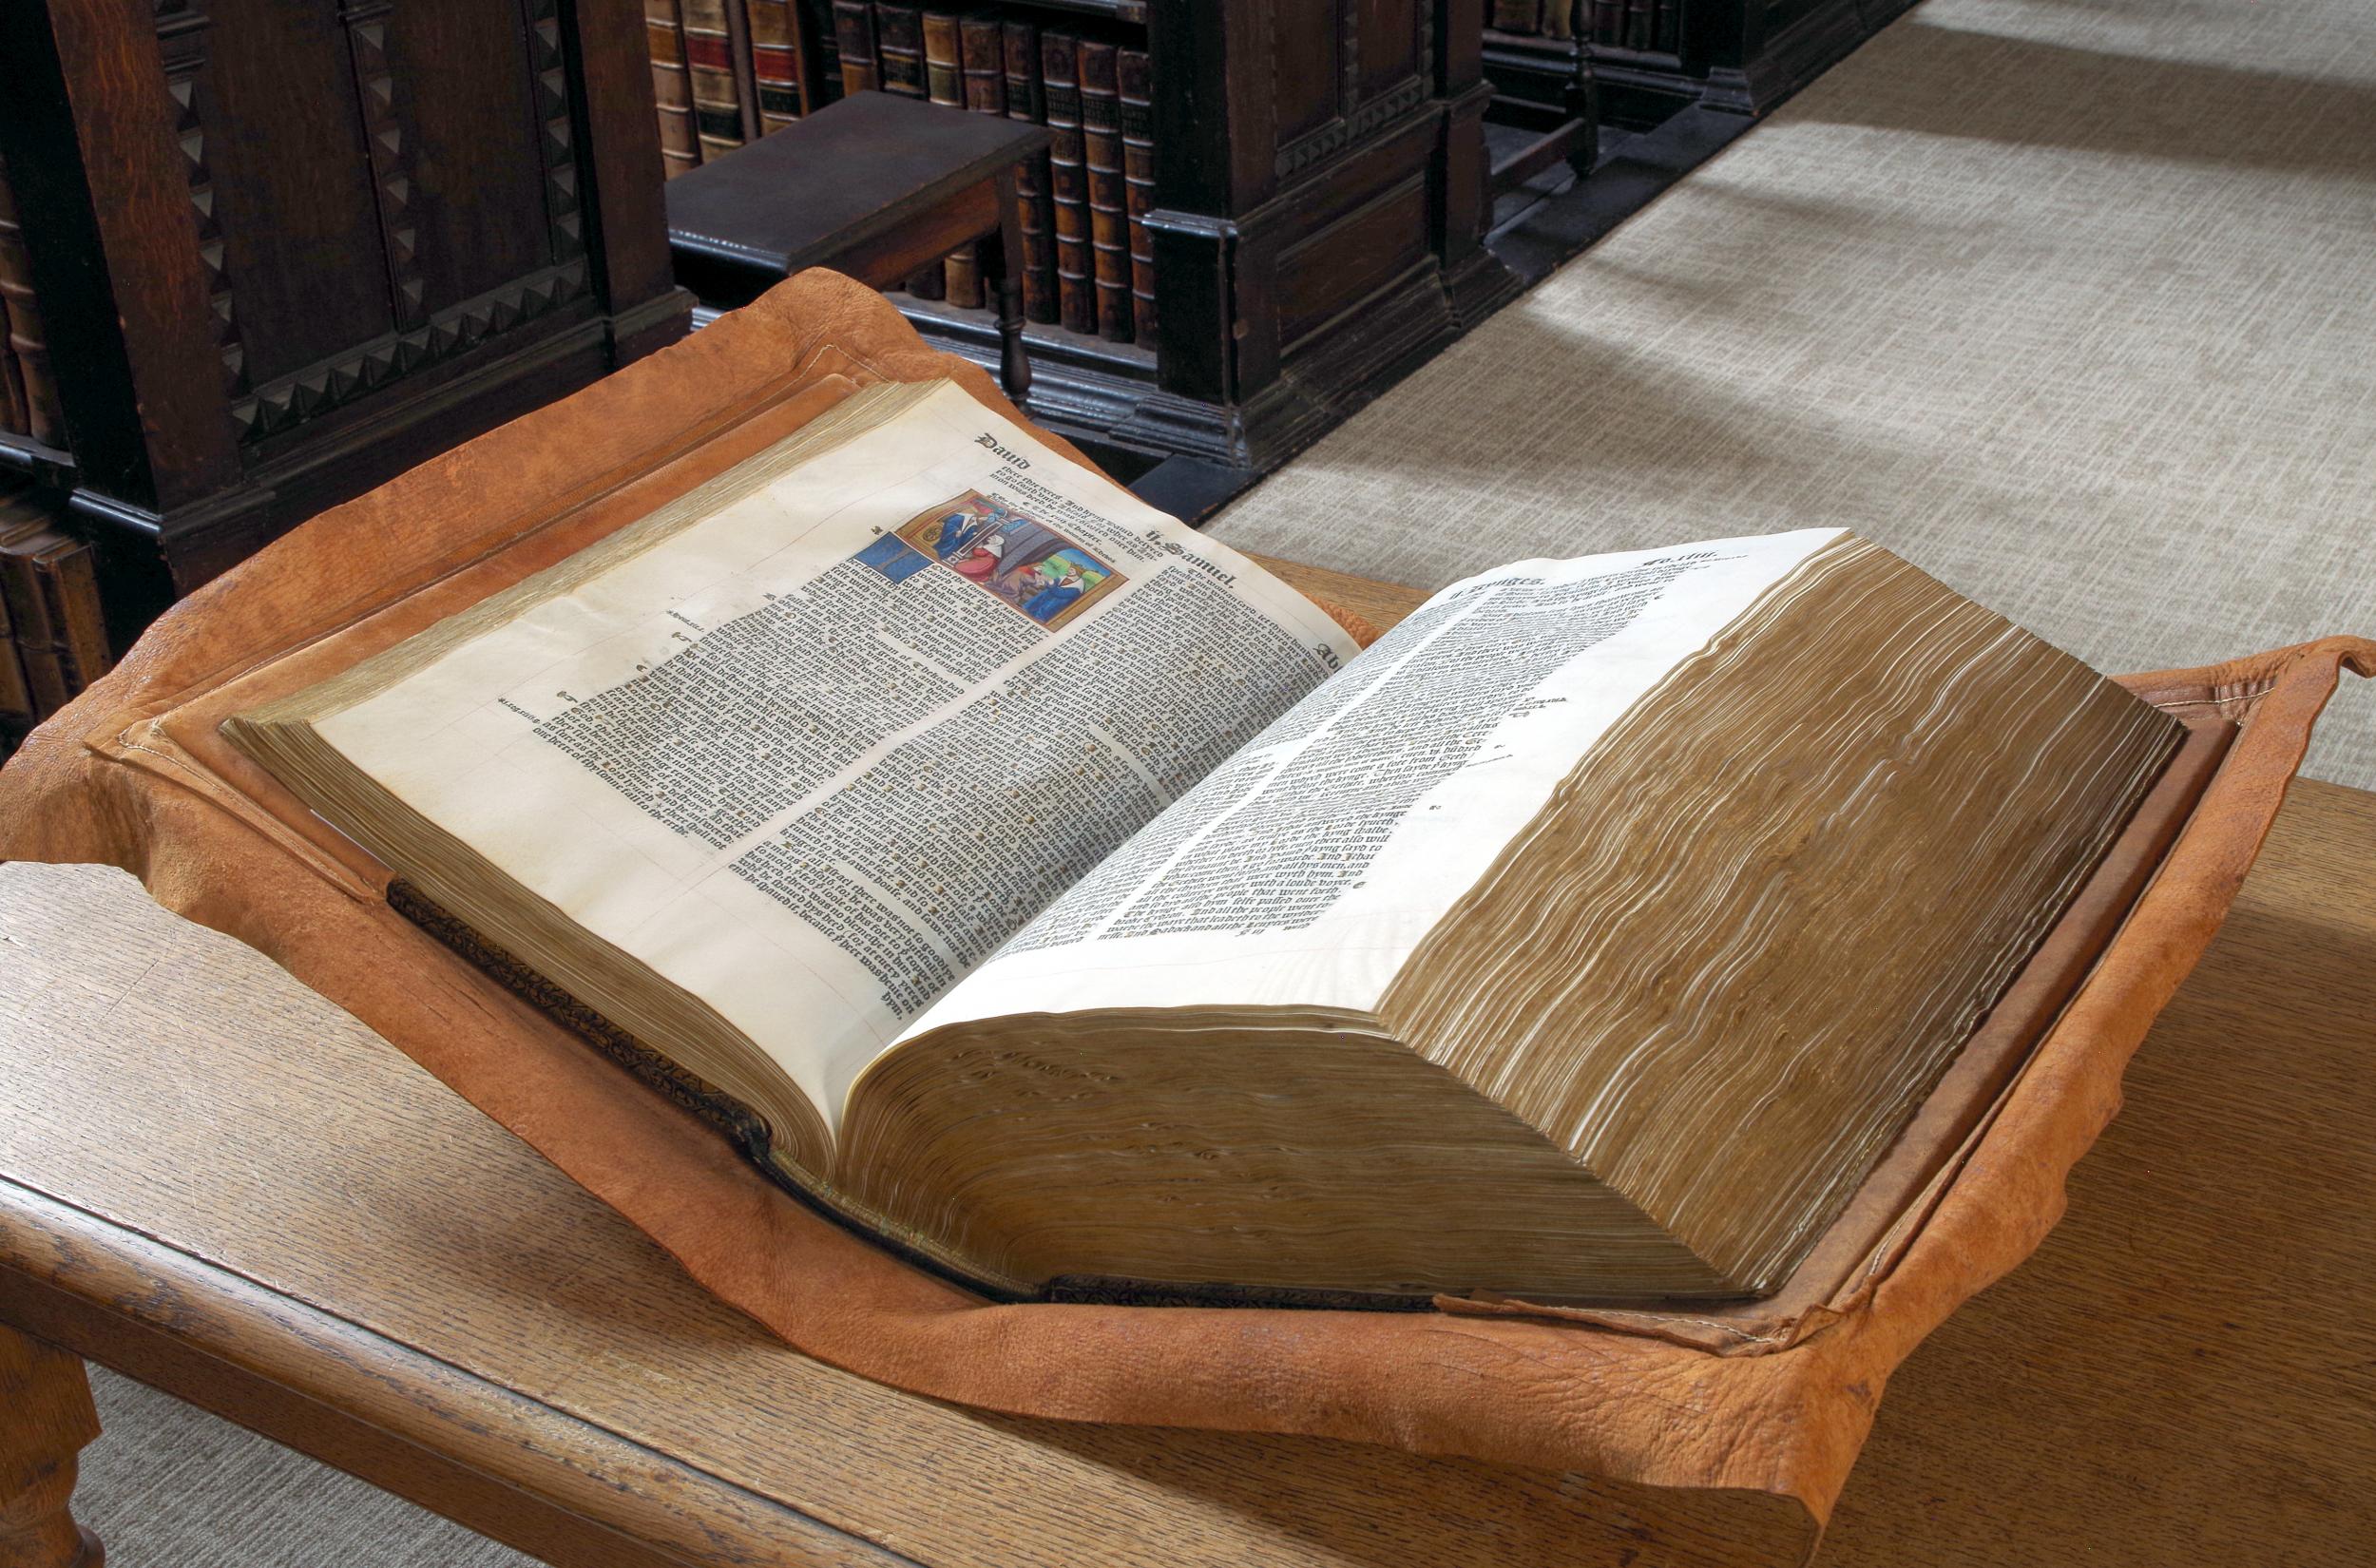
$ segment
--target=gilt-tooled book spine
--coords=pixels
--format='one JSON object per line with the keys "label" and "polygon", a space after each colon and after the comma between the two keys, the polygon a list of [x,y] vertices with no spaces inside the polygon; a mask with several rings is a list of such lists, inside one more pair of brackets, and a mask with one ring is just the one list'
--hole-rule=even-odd
{"label": "gilt-tooled book spine", "polygon": [[[1043,151],[1019,165],[1016,179],[1020,226],[1025,267],[1022,282],[1025,317],[1034,322],[1052,323],[1059,319],[1053,207],[1048,156]],[[1045,124],[1045,102],[1041,78],[1039,29],[1028,20],[1008,18],[1002,25],[1006,105],[1008,117],[1034,124]]]}
{"label": "gilt-tooled book spine", "polygon": [[1087,177],[1084,162],[1082,98],[1077,75],[1080,40],[1073,35],[1050,31],[1042,33],[1042,58],[1046,124],[1054,135],[1050,159],[1059,311],[1062,326],[1076,333],[1094,334],[1097,323],[1096,296],[1092,274]]}
{"label": "gilt-tooled book spine", "polygon": [[762,135],[796,121],[814,107],[803,71],[800,29],[791,0],[745,0],[747,24]]}
{"label": "gilt-tooled book spine", "polygon": [[7,167],[0,163],[0,300],[6,301],[10,350],[14,361],[23,410],[25,433],[51,447],[66,446],[62,410],[51,370],[39,305],[33,290],[29,262]]}
{"label": "gilt-tooled book spine", "polygon": [[[877,4],[874,9],[876,48],[882,90],[921,99],[929,96],[924,48],[923,14],[919,7]],[[910,296],[934,301],[944,297],[946,290],[945,265],[936,263],[909,276],[904,286]]]}
{"label": "gilt-tooled book spine", "polygon": [[699,164],[700,153],[677,0],[645,0],[647,44],[665,175],[671,178]]}
{"label": "gilt-tooled book spine", "polygon": [[[926,11],[922,18],[927,91],[929,102],[952,107],[965,107],[967,85],[963,67],[961,29],[958,17],[952,12]],[[943,296],[950,304],[975,310],[984,304],[978,262],[973,245],[967,243],[948,253],[942,265]]]}
{"label": "gilt-tooled book spine", "polygon": [[874,8],[876,48],[882,89],[908,96],[928,97],[928,89],[923,49],[922,14],[919,7],[877,4]]}
{"label": "gilt-tooled book spine", "polygon": [[704,159],[744,144],[745,133],[741,97],[723,0],[681,0],[683,45],[693,101],[696,128]]}
{"label": "gilt-tooled book spine", "polygon": [[834,0],[833,9],[834,48],[844,94],[879,89],[882,85],[878,65],[877,43],[871,0]]}
{"label": "gilt-tooled book spine", "polygon": [[1122,153],[1117,48],[1110,43],[1085,39],[1081,43],[1078,67],[1091,240],[1096,322],[1099,335],[1111,341],[1131,342],[1134,337],[1126,184]]}
{"label": "gilt-tooled book spine", "polygon": [[1128,244],[1133,332],[1138,342],[1153,346],[1157,334],[1155,257],[1145,217],[1154,204],[1155,159],[1152,62],[1146,51],[1123,48],[1117,55],[1121,123],[1128,223]]}

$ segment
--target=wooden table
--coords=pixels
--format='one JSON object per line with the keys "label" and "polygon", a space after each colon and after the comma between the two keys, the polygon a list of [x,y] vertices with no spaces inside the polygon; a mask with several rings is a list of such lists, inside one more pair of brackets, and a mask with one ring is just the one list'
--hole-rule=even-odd
{"label": "wooden table", "polygon": [[[163,914],[113,871],[0,867],[0,1568],[72,1561],[61,1467],[94,1429],[76,1353],[173,1392],[538,1556],[565,1564],[1335,1565],[1792,1562],[1806,1551],[1788,1512],[1747,1493],[1694,1497],[1341,1443],[1052,1424],[990,1416],[882,1388],[802,1358],[693,1287],[660,1251],[404,1057],[242,947]],[[2376,1338],[2366,1314],[2376,1269],[2376,795],[2302,784],[2226,929],[2130,1070],[2128,1108],[2075,1176],[2070,1214],[2035,1260],[1950,1320],[1896,1378],[1819,1561],[1831,1565],[2361,1563],[2376,1532]],[[1384,622],[1410,607],[1407,592],[1304,572],[1319,589]]]}
{"label": "wooden table", "polygon": [[1013,402],[1025,408],[1031,377],[1025,345],[1021,284],[1024,267],[1016,167],[1048,148],[1053,134],[1044,126],[875,91],[859,92],[671,180],[666,186],[669,246],[677,281],[697,296],[696,324],[749,302],[773,284],[810,267],[831,267],[877,289],[891,289],[961,247],[993,238],[982,250],[982,278],[1000,325],[1002,387]]}

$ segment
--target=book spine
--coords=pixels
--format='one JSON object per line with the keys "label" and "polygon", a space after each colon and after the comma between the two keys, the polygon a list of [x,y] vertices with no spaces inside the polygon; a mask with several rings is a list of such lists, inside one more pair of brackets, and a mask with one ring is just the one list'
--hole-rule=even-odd
{"label": "book spine", "polygon": [[1071,35],[1050,31],[1042,33],[1042,71],[1046,124],[1053,133],[1050,164],[1060,323],[1069,331],[1092,335],[1096,325],[1096,303],[1092,271],[1086,173],[1084,165],[1081,97],[1077,79],[1079,40]]}
{"label": "book spine", "polygon": [[77,695],[113,667],[92,552],[88,544],[54,536],[55,543],[35,558],[36,574],[53,632],[53,643],[70,692]]}
{"label": "book spine", "polygon": [[[10,733],[29,727],[38,719],[32,694],[17,646],[12,637],[0,635],[0,754],[4,755]],[[5,616],[0,614],[0,633],[5,634]]]}
{"label": "book spine", "polygon": [[877,4],[874,8],[877,56],[882,90],[916,97],[928,96],[923,52],[921,11],[918,7]]}
{"label": "book spine", "polygon": [[42,535],[11,537],[0,552],[0,602],[4,602],[29,697],[29,706],[35,720],[46,718],[69,702],[75,692],[56,650],[56,636],[33,557]]}
{"label": "book spine", "polygon": [[[970,111],[1003,117],[1006,111],[1000,22],[994,15],[969,15],[948,19],[954,40],[962,103]],[[980,243],[969,243],[951,254],[946,264],[946,287],[949,302],[972,309],[997,304],[987,297],[980,272]],[[932,17],[928,17],[928,61],[930,65]]]}
{"label": "book spine", "polygon": [[[1047,155],[1042,152],[1018,166],[1017,192],[1025,270],[1022,281],[1025,315],[1031,322],[1053,323],[1059,319],[1051,179]],[[1045,124],[1045,104],[1041,76],[1039,29],[1029,20],[1006,19],[1002,24],[1006,114],[1011,118],[1036,124]]]}
{"label": "book spine", "polygon": [[0,296],[0,430],[17,433],[29,433],[29,413],[25,401],[22,380],[13,350],[10,344],[10,316],[5,296]]}
{"label": "book spine", "polygon": [[1679,53],[1679,17],[1680,0],[1657,0],[1654,46],[1657,50],[1667,53]]}
{"label": "book spine", "polygon": [[24,432],[52,448],[66,447],[62,410],[51,370],[38,302],[32,288],[29,262],[5,163],[0,165],[0,298],[6,301],[10,351],[13,359],[24,414]]}
{"label": "book spine", "polygon": [[4,756],[14,736],[38,719],[31,692],[27,681],[5,593],[0,593],[0,756]]}
{"label": "book spine", "polygon": [[676,0],[644,0],[647,43],[665,175],[672,178],[699,163],[699,146]]}
{"label": "book spine", "polygon": [[834,48],[840,80],[845,94],[879,89],[882,85],[878,67],[877,43],[871,0],[833,0]]}
{"label": "book spine", "polygon": [[744,0],[761,135],[795,122],[814,107],[803,76],[800,32],[791,0]]}
{"label": "book spine", "polygon": [[1084,39],[1079,48],[1078,75],[1090,224],[1096,326],[1100,336],[1121,343],[1134,340],[1126,187],[1121,136],[1117,48],[1109,43]]}
{"label": "book spine", "polygon": [[1156,342],[1155,265],[1151,236],[1144,220],[1154,201],[1153,81],[1151,57],[1143,50],[1123,48],[1116,55],[1128,228],[1128,246],[1133,332],[1136,341],[1151,346]]}
{"label": "book spine", "polygon": [[1530,34],[1540,31],[1542,0],[1493,0],[1491,10],[1491,25],[1495,29],[1508,33]]}
{"label": "book spine", "polygon": [[1651,48],[1655,27],[1653,0],[1626,0],[1626,13],[1624,46],[1631,49],[1645,51]]}
{"label": "book spine", "polygon": [[952,12],[926,11],[921,18],[926,78],[926,95],[931,103],[963,107],[965,100],[961,52],[961,31],[957,16]]}
{"label": "book spine", "polygon": [[1623,0],[1587,0],[1592,9],[1591,42],[1607,47],[1621,47],[1623,29]]}
{"label": "book spine", "polygon": [[682,0],[681,9],[684,55],[690,80],[696,127],[703,160],[741,145],[745,139],[742,103],[724,0]]}
{"label": "book spine", "polygon": [[1544,0],[1542,10],[1542,27],[1544,35],[1559,40],[1572,40],[1577,32],[1575,12],[1580,0]]}

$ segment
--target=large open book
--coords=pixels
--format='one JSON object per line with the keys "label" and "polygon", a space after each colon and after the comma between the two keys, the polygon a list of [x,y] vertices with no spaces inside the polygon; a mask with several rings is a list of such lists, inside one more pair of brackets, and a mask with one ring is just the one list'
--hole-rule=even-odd
{"label": "large open book", "polygon": [[1774,1291],[1835,1220],[2081,890],[2180,743],[2175,720],[1879,548],[1832,528],[1502,568],[1449,587],[1364,652],[1330,615],[1244,557],[1155,512],[947,383],[877,386],[605,541],[313,688],[229,721],[233,741],[394,872],[398,905],[606,1042],[833,1211],[989,1290],[1025,1294],[1075,1278],[1280,1291],[1500,1291],[1610,1301],[1724,1298]]}

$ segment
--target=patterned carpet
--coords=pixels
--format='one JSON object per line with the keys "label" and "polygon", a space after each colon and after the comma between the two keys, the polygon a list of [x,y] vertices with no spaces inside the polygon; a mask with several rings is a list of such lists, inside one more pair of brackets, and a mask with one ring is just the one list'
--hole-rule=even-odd
{"label": "patterned carpet", "polygon": [[[1608,238],[1222,514],[1211,531],[1239,546],[1433,588],[1491,564],[1820,525],[1851,526],[2109,672],[2209,661],[2334,631],[2376,632],[2376,4],[2348,0],[1929,0]],[[2341,692],[2307,768],[2313,775],[2376,787],[2376,689]]]}
{"label": "patterned carpet", "polygon": [[[2376,630],[2376,4],[2349,0],[1929,0],[1727,152],[1227,513],[1214,530],[1239,545],[1431,586],[1497,562],[1827,523],[1853,526],[2109,670],[2206,660],[2332,630]],[[137,1386],[98,1378],[105,1435],[86,1452],[79,1512],[107,1540],[113,1568],[490,1567],[527,1560]],[[2313,774],[2376,787],[2376,693],[2345,690],[2312,760]]]}

